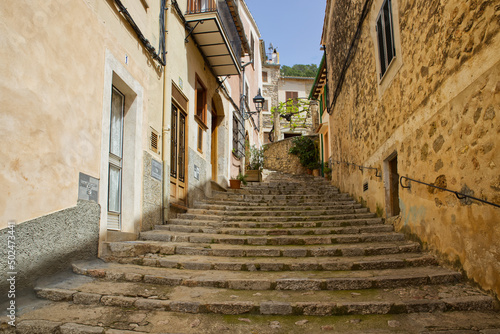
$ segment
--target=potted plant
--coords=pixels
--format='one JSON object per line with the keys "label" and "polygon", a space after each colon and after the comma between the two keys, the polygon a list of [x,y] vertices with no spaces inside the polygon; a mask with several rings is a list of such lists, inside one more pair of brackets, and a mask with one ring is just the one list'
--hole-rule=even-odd
{"label": "potted plant", "polygon": [[319,176],[320,174],[320,165],[322,165],[318,162],[312,162],[308,164],[307,168],[313,172],[311,174],[314,176]]}
{"label": "potted plant", "polygon": [[237,177],[232,178],[229,180],[231,189],[240,189],[241,187],[241,183],[243,183],[245,185],[247,185],[247,181],[246,179],[247,175],[242,175],[244,174],[239,173]]}
{"label": "potted plant", "polygon": [[246,172],[247,174],[247,182],[260,182],[262,179],[262,172],[264,156],[264,148],[257,148],[254,146],[250,147],[249,161]]}
{"label": "potted plant", "polygon": [[330,180],[331,178],[332,169],[328,167],[328,163],[326,161],[324,164],[324,170],[323,168],[324,175],[327,180]]}

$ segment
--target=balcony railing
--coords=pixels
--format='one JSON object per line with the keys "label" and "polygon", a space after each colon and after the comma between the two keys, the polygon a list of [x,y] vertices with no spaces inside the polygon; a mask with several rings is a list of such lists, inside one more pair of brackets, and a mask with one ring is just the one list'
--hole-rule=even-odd
{"label": "balcony railing", "polygon": [[[231,45],[232,50],[237,61],[239,62],[241,58],[241,41],[228,5],[226,0],[188,0],[187,16],[197,14],[208,13],[212,12],[217,13],[223,28],[225,34]],[[238,1],[234,1],[235,5]]]}

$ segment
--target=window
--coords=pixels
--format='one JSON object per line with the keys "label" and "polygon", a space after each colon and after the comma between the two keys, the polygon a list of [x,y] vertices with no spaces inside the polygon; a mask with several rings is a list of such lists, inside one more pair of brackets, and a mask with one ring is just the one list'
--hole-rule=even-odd
{"label": "window", "polygon": [[250,92],[249,91],[249,87],[247,83],[245,83],[245,102],[246,106],[249,106],[249,96]]}
{"label": "window", "polygon": [[391,0],[385,0],[379,13],[376,22],[376,27],[375,27],[377,36],[380,66],[380,79],[385,74],[391,62],[395,56],[395,48],[393,26],[393,22],[391,4]]}
{"label": "window", "polygon": [[238,127],[239,123],[237,118],[234,114],[233,117],[233,153],[234,151],[237,155],[239,150],[238,144],[239,146],[239,129]]}
{"label": "window", "polygon": [[268,82],[268,73],[266,72],[262,72],[262,78],[263,82]]}
{"label": "window", "polygon": [[196,84],[195,88],[196,90],[195,95],[196,99],[195,103],[196,107],[196,112],[195,116],[201,123],[206,124],[207,100],[206,93],[206,89],[202,82],[197,77],[196,80]]}
{"label": "window", "polygon": [[268,104],[268,100],[265,100],[264,102],[262,111],[269,111]]}
{"label": "window", "polygon": [[203,130],[199,125],[198,129],[198,133],[197,148],[200,153],[204,152],[203,151]]}
{"label": "window", "polygon": [[[298,100],[298,92],[287,92],[289,91],[285,92],[286,96],[287,108],[288,113],[293,111],[293,107],[292,109],[291,107],[292,102],[296,107]],[[288,101],[292,100],[291,101],[291,102]]]}

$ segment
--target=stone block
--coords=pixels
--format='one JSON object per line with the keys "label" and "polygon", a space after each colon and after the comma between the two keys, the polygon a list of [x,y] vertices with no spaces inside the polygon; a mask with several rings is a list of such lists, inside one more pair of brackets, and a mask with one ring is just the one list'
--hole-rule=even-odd
{"label": "stone block", "polygon": [[243,290],[267,290],[271,289],[271,281],[267,280],[261,280],[253,279],[255,280],[249,279],[245,280],[245,279],[238,280],[234,279],[236,280],[228,280],[228,286],[230,289]]}
{"label": "stone block", "polygon": [[62,323],[44,320],[24,320],[17,323],[14,331],[18,334],[25,334],[44,333],[53,334],[58,333],[58,330]]}
{"label": "stone block", "polygon": [[292,314],[293,308],[292,310],[292,306],[290,303],[276,302],[261,302],[260,305],[260,314],[265,315],[288,315]]}
{"label": "stone block", "polygon": [[178,278],[173,278],[161,276],[148,275],[144,275],[144,282],[146,283],[159,284],[163,285],[172,286],[181,285],[182,281],[182,279]]}
{"label": "stone block", "polygon": [[150,299],[144,298],[140,298],[135,301],[134,306],[139,309],[154,310],[166,310],[166,311],[170,310],[170,303],[172,303],[168,300]]}
{"label": "stone block", "polygon": [[288,257],[306,257],[307,255],[307,250],[305,249],[287,249],[283,250],[283,256]]}
{"label": "stone block", "polygon": [[315,316],[326,316],[331,315],[333,311],[334,305],[329,303],[311,302],[298,302],[294,308],[297,311],[293,313],[299,314]]}
{"label": "stone block", "polygon": [[133,306],[133,305],[137,299],[137,298],[121,296],[102,296],[101,299],[101,303],[104,305],[108,306],[129,307]]}
{"label": "stone block", "polygon": [[213,302],[206,305],[209,312],[221,314],[230,314],[234,315],[239,314],[250,313],[255,307],[254,303],[250,302]]}
{"label": "stone block", "polygon": [[54,301],[70,301],[73,299],[73,295],[78,292],[74,290],[59,289],[55,288],[36,288],[35,291],[37,296],[40,298],[46,299]]}
{"label": "stone block", "polygon": [[170,310],[174,312],[191,313],[199,313],[200,311],[200,304],[201,303],[192,301],[186,302],[176,301],[172,301],[170,304]]}
{"label": "stone block", "polygon": [[61,326],[60,327],[60,333],[63,334],[103,334],[104,332],[104,328],[100,327],[83,325],[81,324],[71,323],[67,323]]}
{"label": "stone block", "polygon": [[82,292],[78,292],[73,295],[73,302],[76,304],[84,304],[86,305],[99,304],[102,296],[99,294]]}
{"label": "stone block", "polygon": [[138,282],[142,281],[144,277],[142,274],[134,273],[124,273],[124,280],[131,282]]}
{"label": "stone block", "polygon": [[280,250],[278,249],[250,249],[246,250],[246,256],[251,257],[276,257],[280,256]]}
{"label": "stone block", "polygon": [[211,263],[195,262],[187,262],[180,265],[182,265],[184,269],[193,270],[210,270],[212,266],[212,264]]}
{"label": "stone block", "polygon": [[337,278],[333,279],[327,279],[326,286],[327,290],[349,290],[368,289],[372,288],[373,284],[372,279],[364,278]]}
{"label": "stone block", "polygon": [[308,291],[313,290],[321,290],[322,280],[306,279],[277,279],[276,282],[276,290],[304,290]]}

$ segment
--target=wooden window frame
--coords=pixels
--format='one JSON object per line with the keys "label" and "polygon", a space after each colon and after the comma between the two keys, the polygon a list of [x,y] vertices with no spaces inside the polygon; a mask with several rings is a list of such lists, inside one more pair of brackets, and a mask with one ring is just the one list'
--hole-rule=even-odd
{"label": "wooden window frame", "polygon": [[[209,127],[206,125],[207,121],[207,91],[206,87],[203,82],[199,77],[200,76],[196,75],[195,80],[195,104],[194,102],[195,108],[194,117],[204,130],[205,130]],[[202,97],[203,103],[203,107],[201,113],[201,115],[199,115],[198,110],[198,98],[199,92],[198,84],[203,90]]]}
{"label": "wooden window frame", "polygon": [[378,57],[380,68],[380,81],[388,71],[391,64],[396,57],[396,51],[394,33],[394,23],[392,11],[392,0],[384,0],[375,23],[375,30],[377,38]]}

